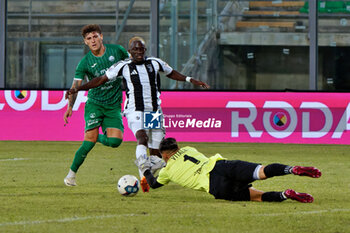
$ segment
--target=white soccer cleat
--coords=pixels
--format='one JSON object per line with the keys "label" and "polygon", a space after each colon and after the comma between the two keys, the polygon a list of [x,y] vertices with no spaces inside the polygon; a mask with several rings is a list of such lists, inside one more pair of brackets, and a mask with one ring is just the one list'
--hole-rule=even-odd
{"label": "white soccer cleat", "polygon": [[66,186],[77,186],[76,182],[75,177],[65,177],[64,182]]}
{"label": "white soccer cleat", "polygon": [[166,166],[166,162],[162,159],[157,156],[152,155],[150,156],[151,168],[151,173],[154,175],[162,168]]}

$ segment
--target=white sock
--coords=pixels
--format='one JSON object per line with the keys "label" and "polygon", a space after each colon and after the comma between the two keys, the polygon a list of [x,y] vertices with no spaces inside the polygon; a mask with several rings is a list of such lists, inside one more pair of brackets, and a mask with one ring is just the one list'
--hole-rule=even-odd
{"label": "white sock", "polygon": [[253,175],[253,179],[256,180],[260,180],[259,172],[262,166],[260,165],[258,165],[255,169]]}
{"label": "white sock", "polygon": [[287,198],[285,194],[285,191],[284,191],[282,192],[281,193],[282,197],[286,200]]}
{"label": "white sock", "polygon": [[[137,145],[136,150],[136,159],[139,159],[141,157],[146,158],[147,156],[147,147],[143,145]],[[141,179],[144,176],[140,170],[139,168],[139,173]]]}
{"label": "white sock", "polygon": [[144,175],[143,175],[141,170],[139,169],[138,169],[140,177],[141,180],[142,178]]}
{"label": "white sock", "polygon": [[70,177],[71,178],[76,176],[76,173],[70,169],[67,175],[67,177]]}

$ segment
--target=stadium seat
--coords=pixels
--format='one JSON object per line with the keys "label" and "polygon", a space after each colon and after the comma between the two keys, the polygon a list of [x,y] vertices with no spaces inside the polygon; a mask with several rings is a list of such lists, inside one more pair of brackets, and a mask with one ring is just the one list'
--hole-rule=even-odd
{"label": "stadium seat", "polygon": [[[346,1],[319,1],[318,4],[318,11],[321,13],[350,13],[350,2]],[[304,6],[299,10],[301,14],[302,13],[308,13],[309,11],[309,3],[307,2],[305,2]]]}

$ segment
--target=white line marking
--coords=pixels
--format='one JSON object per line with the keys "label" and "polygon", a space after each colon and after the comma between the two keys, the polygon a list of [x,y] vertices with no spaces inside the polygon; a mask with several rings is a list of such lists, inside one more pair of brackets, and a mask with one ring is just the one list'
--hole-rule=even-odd
{"label": "white line marking", "polygon": [[69,218],[45,220],[28,221],[10,222],[6,222],[0,223],[0,227],[3,226],[23,225],[43,224],[46,223],[53,223],[57,222],[58,223],[67,222],[80,221],[92,219],[101,219],[119,217],[123,217],[140,216],[145,214],[120,214],[118,215],[109,215],[95,216],[77,217]]}
{"label": "white line marking", "polygon": [[[42,224],[49,223],[56,223],[54,222],[60,223],[65,222],[82,221],[92,219],[102,219],[118,217],[125,217],[140,216],[145,214],[120,214],[118,215],[108,215],[96,216],[76,217],[70,218],[56,219],[42,220],[30,221],[8,222],[6,222],[0,223],[0,227],[3,226],[24,225]],[[253,216],[278,216],[292,214],[317,214],[331,212],[350,212],[350,209],[332,209],[328,210],[309,211],[295,212],[281,213],[261,214],[257,214]]]}
{"label": "white line marking", "polygon": [[0,159],[0,161],[13,161],[24,160],[28,160],[28,158],[10,158],[8,159]]}
{"label": "white line marking", "polygon": [[253,216],[276,216],[287,215],[294,214],[292,215],[307,214],[319,214],[323,213],[338,212],[350,212],[350,209],[329,209],[331,210],[326,210],[308,211],[294,212],[280,213],[262,214],[256,214]]}

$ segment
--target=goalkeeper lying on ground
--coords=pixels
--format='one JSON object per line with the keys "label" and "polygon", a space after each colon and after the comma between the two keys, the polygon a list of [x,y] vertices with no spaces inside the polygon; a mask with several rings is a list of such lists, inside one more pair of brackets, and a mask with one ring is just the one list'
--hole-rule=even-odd
{"label": "goalkeeper lying on ground", "polygon": [[226,160],[218,154],[209,158],[202,154],[192,147],[188,147],[179,148],[174,138],[168,138],[161,141],[159,149],[161,154],[167,165],[161,169],[157,178],[153,176],[150,170],[151,166],[149,159],[139,159],[136,163],[146,178],[151,188],[158,188],[172,181],[182,186],[197,190],[205,191],[211,194],[217,199],[222,199],[234,201],[258,201],[281,202],[287,199],[290,199],[305,203],[309,203],[313,202],[313,197],[309,194],[296,192],[292,189],[288,189],[282,192],[265,192],[254,189],[250,183],[256,180],[261,180],[276,176],[291,174],[302,176],[308,176],[314,178],[319,178],[321,174],[320,170],[314,167],[290,166],[276,163],[265,166],[259,164],[236,160]]}

